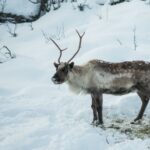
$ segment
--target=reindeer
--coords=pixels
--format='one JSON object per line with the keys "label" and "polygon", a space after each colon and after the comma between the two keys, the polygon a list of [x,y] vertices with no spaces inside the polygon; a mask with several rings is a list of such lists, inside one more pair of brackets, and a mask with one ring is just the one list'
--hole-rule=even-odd
{"label": "reindeer", "polygon": [[56,72],[52,78],[53,84],[61,84],[65,82],[67,83],[72,91],[78,93],[83,93],[90,94],[92,99],[92,105],[91,105],[93,112],[93,119],[92,123],[97,124],[103,124],[103,117],[102,113],[103,105],[103,94],[107,94],[120,95],[127,94],[131,92],[136,92],[142,101],[142,105],[140,110],[138,114],[133,123],[138,120],[142,118],[149,101],[150,97],[150,62],[138,61],[128,61],[117,63],[113,63],[100,60],[91,60],[84,65],[79,66],[75,65],[72,61],[79,51],[81,47],[82,39],[85,33],[81,34],[76,30],[79,37],[79,43],[78,48],[74,55],[66,62],[62,62],[60,61],[62,54],[66,49],[61,49],[56,42],[52,39],[50,39],[55,45],[58,49],[60,53],[58,60],[58,63],[54,62],[54,66],[56,67]]}

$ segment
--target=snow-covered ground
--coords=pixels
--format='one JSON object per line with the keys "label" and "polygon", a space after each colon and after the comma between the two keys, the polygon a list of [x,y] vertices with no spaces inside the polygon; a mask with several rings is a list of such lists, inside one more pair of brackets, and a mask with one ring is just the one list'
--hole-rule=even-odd
{"label": "snow-covered ground", "polygon": [[[51,82],[51,78],[55,71],[53,62],[57,60],[59,52],[51,42],[47,43],[42,33],[42,31],[48,36],[55,38],[62,47],[69,47],[64,53],[62,60],[67,60],[72,56],[76,49],[78,42],[78,38],[75,29],[77,29],[81,32],[86,32],[83,40],[82,49],[74,60],[76,64],[82,64],[94,58],[115,62],[129,60],[134,60],[138,59],[143,60],[150,61],[150,5],[138,0],[132,1],[113,6],[106,5],[102,6],[97,5],[93,2],[91,5],[92,9],[87,9],[83,12],[78,11],[78,9],[73,9],[72,5],[68,3],[64,4],[58,11],[52,11],[44,16],[40,19],[32,24],[34,30],[31,30],[31,24],[23,24],[17,25],[17,37],[12,37],[8,32],[7,25],[0,25],[0,45],[6,45],[16,54],[16,58],[8,61],[0,65],[0,150],[150,150],[150,105],[148,106],[143,119],[141,123],[131,125],[130,122],[137,116],[141,103],[139,97],[134,93],[123,96],[104,95],[104,127],[96,127],[91,125],[92,117],[91,103],[90,96],[86,95],[74,95],[68,89],[67,85],[56,86]],[[137,49],[134,49],[134,33],[136,37]],[[12,29],[15,27],[10,25]]]}
{"label": "snow-covered ground", "polygon": [[[0,0],[0,13],[2,10],[2,12],[15,14],[19,15],[23,15],[27,17],[36,15],[39,8],[39,4],[34,4],[32,3],[28,0]],[[35,2],[37,1],[32,1]]]}

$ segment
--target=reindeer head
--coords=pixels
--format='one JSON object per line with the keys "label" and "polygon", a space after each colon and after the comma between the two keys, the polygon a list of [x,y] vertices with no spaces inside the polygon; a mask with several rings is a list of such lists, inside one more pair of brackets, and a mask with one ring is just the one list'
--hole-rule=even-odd
{"label": "reindeer head", "polygon": [[76,31],[79,37],[79,43],[78,48],[74,55],[66,62],[62,62],[60,61],[62,54],[62,52],[66,50],[68,48],[62,49],[60,48],[56,42],[52,39],[50,39],[55,45],[59,50],[60,54],[58,59],[58,63],[54,62],[54,65],[56,69],[56,72],[52,78],[52,81],[56,84],[61,84],[68,80],[68,75],[71,70],[72,72],[72,70],[74,66],[74,62],[71,62],[74,57],[76,56],[79,51],[81,47],[82,37],[83,37],[85,33],[84,32],[81,36],[77,30]]}

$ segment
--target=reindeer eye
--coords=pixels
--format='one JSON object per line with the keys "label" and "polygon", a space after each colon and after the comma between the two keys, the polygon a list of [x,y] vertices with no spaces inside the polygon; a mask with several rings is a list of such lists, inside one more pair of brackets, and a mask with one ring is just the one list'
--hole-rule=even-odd
{"label": "reindeer eye", "polygon": [[61,70],[65,73],[67,73],[67,68],[66,67]]}

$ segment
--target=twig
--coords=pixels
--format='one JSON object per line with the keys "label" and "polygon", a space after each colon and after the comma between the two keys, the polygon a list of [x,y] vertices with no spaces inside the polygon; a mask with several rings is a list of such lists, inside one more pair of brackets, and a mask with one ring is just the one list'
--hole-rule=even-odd
{"label": "twig", "polygon": [[6,54],[7,56],[8,54],[11,59],[15,58],[15,55],[13,55],[10,49],[5,45],[4,46],[0,48],[0,50],[5,49],[6,49],[6,52],[4,53],[1,52],[1,54],[2,54],[6,57],[7,57]]}
{"label": "twig", "polygon": [[137,47],[137,43],[136,34],[136,26],[134,26],[133,31],[133,41],[134,49],[136,52]]}
{"label": "twig", "polygon": [[17,24],[15,24],[14,31],[12,31],[12,30],[8,24],[7,22],[8,33],[9,31],[10,35],[12,35],[14,37],[18,36],[17,35],[16,31],[17,27]]}
{"label": "twig", "polygon": [[4,10],[6,6],[6,0],[2,0],[0,5],[1,7],[1,12],[4,12]]}
{"label": "twig", "polygon": [[3,48],[4,48],[8,51],[4,54],[8,54],[11,58],[13,58],[12,54],[10,50],[7,46],[4,45]]}
{"label": "twig", "polygon": [[56,34],[50,35],[46,34],[43,30],[41,31],[43,35],[46,40],[46,43],[50,41],[51,39],[52,38],[58,40],[62,40],[60,39],[65,38],[64,27],[63,23],[60,27],[58,25],[57,27],[56,31],[57,29]]}
{"label": "twig", "polygon": [[84,11],[85,7],[89,9],[91,9],[91,7],[87,4],[87,0],[86,0],[82,3],[78,4],[78,6],[77,6],[80,11]]}
{"label": "twig", "polygon": [[123,45],[121,41],[122,40],[116,39],[119,44],[122,45]]}
{"label": "twig", "polygon": [[32,31],[34,30],[32,22],[29,24],[29,25]]}
{"label": "twig", "polygon": [[50,40],[49,36],[42,30],[41,31],[46,41],[47,44]]}
{"label": "twig", "polygon": [[108,140],[108,135],[106,138],[106,143],[109,144],[110,144]]}
{"label": "twig", "polygon": [[58,40],[59,40],[63,37],[64,38],[65,37],[64,30],[64,25],[63,24],[59,27],[58,25],[57,30],[57,37],[55,34],[55,38]]}

